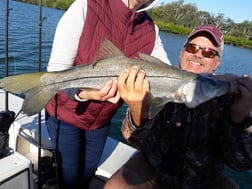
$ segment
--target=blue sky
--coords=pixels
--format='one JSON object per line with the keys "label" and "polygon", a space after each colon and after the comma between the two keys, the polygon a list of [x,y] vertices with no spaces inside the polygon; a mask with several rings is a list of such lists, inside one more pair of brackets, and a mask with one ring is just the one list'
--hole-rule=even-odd
{"label": "blue sky", "polygon": [[[198,9],[199,10],[206,11],[215,15],[219,13],[223,13],[225,17],[231,18],[235,23],[240,23],[246,20],[251,21],[252,21],[252,1],[250,0],[184,0],[184,4],[193,3],[195,3]],[[160,0],[159,5],[161,2],[168,3],[173,2],[178,0]]]}

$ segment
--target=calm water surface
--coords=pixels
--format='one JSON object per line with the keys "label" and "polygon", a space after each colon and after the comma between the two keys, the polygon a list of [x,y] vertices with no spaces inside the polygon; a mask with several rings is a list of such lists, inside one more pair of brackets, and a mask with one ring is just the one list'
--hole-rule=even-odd
{"label": "calm water surface", "polygon": [[[14,1],[9,1],[9,10],[10,8],[9,17],[9,66],[10,74],[15,74],[19,73],[37,71],[38,69],[38,65],[39,27],[39,10],[38,6],[18,2]],[[64,12],[55,9],[45,8],[43,11],[42,38],[43,41],[42,46],[42,66],[43,70],[45,70],[48,60],[51,48],[54,32],[58,21]],[[6,18],[5,10],[5,0],[0,0],[0,47],[0,76],[1,78],[4,74],[5,48],[5,16]]]}
{"label": "calm water surface", "polygon": [[[31,5],[13,1],[9,1],[9,6],[10,10],[9,17],[9,65],[10,75],[27,72],[33,72],[38,70],[38,51],[39,41],[38,36],[39,30],[38,26],[39,14],[39,10],[38,6]],[[225,45],[223,58],[223,62],[220,67],[217,73],[235,73],[239,75],[246,74],[252,76],[252,50]],[[49,8],[43,8],[42,41],[42,69],[45,70],[49,57],[54,33],[57,23],[64,12]],[[177,65],[180,50],[185,41],[186,37],[168,33],[161,32],[161,37],[164,43],[165,48],[169,54],[169,58],[173,65]],[[0,0],[0,74],[0,78],[5,76],[4,62],[5,62],[5,9],[5,0]],[[237,173],[226,168],[226,172],[234,178],[239,184],[241,189],[252,189],[252,172]],[[118,112],[112,121],[113,126],[110,132],[111,136],[120,140],[124,140],[123,139],[120,133],[120,127],[122,119],[123,119],[126,106],[123,106]]]}

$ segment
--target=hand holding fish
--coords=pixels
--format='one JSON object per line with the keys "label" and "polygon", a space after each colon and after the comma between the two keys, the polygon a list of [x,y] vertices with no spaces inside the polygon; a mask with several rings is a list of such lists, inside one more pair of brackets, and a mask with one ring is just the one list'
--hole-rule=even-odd
{"label": "hand holding fish", "polygon": [[236,95],[239,93],[239,89],[238,78],[239,80],[240,76],[234,74],[228,73],[220,75],[213,75],[213,78],[217,79],[215,80],[225,81],[230,83],[230,87],[228,93],[232,95]]}
{"label": "hand holding fish", "polygon": [[110,80],[106,82],[106,83],[100,90],[96,89],[84,90],[86,89],[80,90],[80,92],[78,94],[79,97],[83,99],[94,100],[103,101],[107,101],[112,103],[116,103],[119,101],[120,97],[119,91],[117,89],[117,80]]}
{"label": "hand holding fish", "polygon": [[148,118],[149,107],[151,98],[150,99],[149,82],[145,77],[145,73],[143,70],[139,70],[139,68],[135,66],[132,67],[128,69],[124,70],[123,70],[119,77],[118,82],[118,87],[120,94],[121,97],[128,106],[131,112],[132,118],[136,126],[140,126],[145,124],[145,123]]}
{"label": "hand holding fish", "polygon": [[233,122],[239,122],[243,121],[246,117],[248,117],[252,108],[252,82],[251,78],[245,76],[239,79],[238,79],[240,95],[237,95],[233,104],[231,107],[230,112],[231,117]]}

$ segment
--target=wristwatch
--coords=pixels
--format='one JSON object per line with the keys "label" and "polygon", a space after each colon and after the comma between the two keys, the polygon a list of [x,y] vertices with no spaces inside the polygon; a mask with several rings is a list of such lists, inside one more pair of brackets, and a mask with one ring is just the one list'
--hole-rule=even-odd
{"label": "wristwatch", "polygon": [[247,117],[249,118],[244,119],[244,121],[237,123],[239,122],[234,122],[230,120],[229,121],[229,122],[232,126],[239,127],[243,129],[247,129],[248,127],[252,126],[252,117]]}

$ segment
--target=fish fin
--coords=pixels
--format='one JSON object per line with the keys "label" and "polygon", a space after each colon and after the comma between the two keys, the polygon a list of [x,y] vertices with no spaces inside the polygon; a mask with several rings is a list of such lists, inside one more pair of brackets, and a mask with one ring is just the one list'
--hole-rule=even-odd
{"label": "fish fin", "polygon": [[34,73],[27,73],[13,76],[7,77],[0,79],[0,87],[7,91],[18,94],[24,94],[25,96],[22,107],[22,111],[23,113],[28,115],[29,116],[39,112],[57,92],[54,88],[49,85],[42,85],[41,80],[41,78],[44,73],[42,72],[38,72]]}
{"label": "fish fin", "polygon": [[168,65],[162,61],[161,60],[157,58],[143,53],[139,53],[139,57],[143,60],[150,62],[162,64]]}
{"label": "fish fin", "polygon": [[96,65],[94,64],[102,59],[109,58],[117,56],[125,56],[123,52],[113,44],[110,40],[106,39],[101,43],[101,44],[100,48],[94,59],[93,64]]}
{"label": "fish fin", "polygon": [[37,72],[35,73],[28,73],[17,75],[7,77],[0,79],[0,87],[7,91],[14,93],[21,94],[19,93],[24,93],[39,85],[40,85],[40,80],[41,76],[45,73],[41,72]]}
{"label": "fish fin", "polygon": [[150,107],[148,116],[150,120],[151,119],[152,119],[162,110],[165,105],[166,104],[171,101],[173,100],[171,98],[167,99],[163,100],[165,99],[159,98],[152,98],[151,104]]}
{"label": "fish fin", "polygon": [[56,90],[51,90],[51,86],[42,86],[40,85],[30,90],[25,93],[25,98],[22,107],[22,113],[27,114],[25,115],[30,116],[40,112],[46,105],[50,100],[57,92]]}

